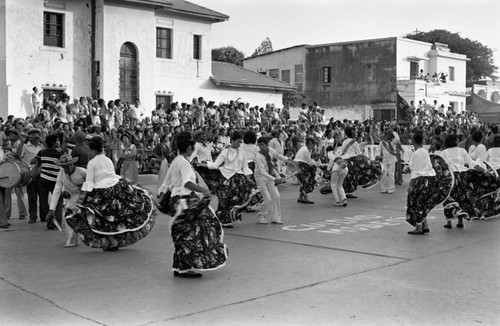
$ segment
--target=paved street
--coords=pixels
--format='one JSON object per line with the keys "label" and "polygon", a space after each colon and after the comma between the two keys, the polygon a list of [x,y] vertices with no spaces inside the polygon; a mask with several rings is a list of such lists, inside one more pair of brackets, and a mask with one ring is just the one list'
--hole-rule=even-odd
{"label": "paved street", "polygon": [[[316,205],[304,205],[296,202],[298,185],[289,184],[281,191],[284,225],[258,225],[254,213],[244,213],[244,222],[225,232],[225,241],[229,248],[229,258],[226,266],[216,271],[204,273],[203,278],[194,280],[174,278],[171,271],[173,248],[168,229],[169,217],[159,213],[154,230],[143,241],[117,252],[104,252],[81,245],[75,248],[63,248],[65,236],[57,231],[48,231],[42,223],[31,225],[14,217],[10,230],[0,230],[0,325],[310,325],[500,325],[500,219],[467,223],[465,229],[444,230],[442,207],[436,208],[429,218],[430,234],[423,236],[409,236],[406,232],[412,228],[404,221],[407,179],[394,195],[382,195],[377,188],[357,191],[358,199],[351,199],[347,208],[333,207],[332,197],[319,194],[318,190],[310,197]],[[151,176],[141,176],[141,183],[154,190],[156,182]]]}

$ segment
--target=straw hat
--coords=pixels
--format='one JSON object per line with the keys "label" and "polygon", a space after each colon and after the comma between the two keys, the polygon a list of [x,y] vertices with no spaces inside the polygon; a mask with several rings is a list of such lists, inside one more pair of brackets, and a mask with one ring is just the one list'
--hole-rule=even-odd
{"label": "straw hat", "polygon": [[60,157],[60,158],[56,163],[57,165],[62,167],[64,166],[68,166],[73,165],[77,160],[78,162],[78,157],[74,157],[74,158],[69,154],[65,154]]}

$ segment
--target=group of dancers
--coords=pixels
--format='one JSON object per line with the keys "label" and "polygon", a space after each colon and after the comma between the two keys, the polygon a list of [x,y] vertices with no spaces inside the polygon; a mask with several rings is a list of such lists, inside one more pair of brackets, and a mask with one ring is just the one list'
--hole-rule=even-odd
{"label": "group of dancers", "polygon": [[[329,177],[334,206],[345,207],[347,203],[346,193],[351,194],[360,186],[365,188],[372,187],[388,176],[386,164],[377,160],[371,160],[361,153],[350,129],[345,129],[346,137],[340,146],[327,151],[329,162],[325,164],[312,158],[317,145],[313,138],[305,139],[293,159],[280,154],[268,145],[271,137],[265,135],[258,138],[253,131],[233,131],[228,145],[214,160],[208,147],[207,138],[203,132],[196,133],[182,132],[174,138],[178,154],[171,163],[165,175],[161,175],[157,199],[148,191],[116,175],[113,162],[103,154],[103,139],[98,136],[91,138],[88,144],[92,158],[85,169],[74,165],[77,159],[68,154],[61,156],[56,163],[61,167],[48,218],[54,218],[54,211],[60,196],[66,199],[64,218],[61,222],[69,232],[67,246],[77,245],[80,240],[91,248],[101,248],[105,251],[115,251],[138,241],[149,234],[155,224],[156,208],[171,215],[170,232],[174,245],[173,270],[175,277],[198,278],[202,276],[201,271],[217,269],[225,265],[228,253],[227,247],[223,241],[224,228],[230,228],[241,219],[241,213],[256,202],[261,204],[257,219],[260,224],[283,224],[278,186],[294,176],[300,183],[298,202],[302,204],[315,204],[307,197],[317,186],[317,172],[320,167]],[[430,232],[426,218],[428,213],[439,204],[443,203],[447,229],[452,229],[451,219],[458,219],[457,227],[462,228],[464,219],[484,219],[500,214],[500,136],[495,136],[493,147],[484,151],[480,160],[474,160],[465,149],[458,147],[456,134],[446,136],[444,151],[430,154],[423,146],[425,140],[422,131],[416,130],[413,134],[414,151],[409,162],[411,177],[407,197],[407,222],[415,228],[408,234],[421,235]],[[209,205],[213,194],[218,198],[216,210]],[[480,137],[475,144],[475,150],[482,146]],[[386,140],[390,143],[392,131]]]}

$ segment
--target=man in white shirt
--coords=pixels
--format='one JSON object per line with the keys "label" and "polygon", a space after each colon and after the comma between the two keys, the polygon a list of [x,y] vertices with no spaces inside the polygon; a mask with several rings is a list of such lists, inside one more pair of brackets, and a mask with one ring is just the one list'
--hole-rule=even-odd
{"label": "man in white shirt", "polygon": [[[65,203],[63,215],[64,216],[71,214],[76,207],[75,205],[81,193],[81,188],[86,178],[86,169],[73,165],[79,158],[74,158],[68,154],[64,154],[57,163],[61,168],[57,178],[55,187],[51,199],[49,211],[46,217],[49,221],[53,219],[55,214],[56,209],[61,197],[65,199]],[[64,247],[73,247],[78,246],[78,235],[67,224],[65,218],[61,219],[67,236],[67,240]]]}
{"label": "man in white shirt", "polygon": [[395,166],[397,161],[396,150],[396,146],[400,139],[397,133],[391,130],[393,129],[388,129],[385,134],[385,139],[381,140],[379,146],[379,150],[384,170],[384,174],[381,181],[381,192],[384,193],[390,194],[394,193],[395,189]]}

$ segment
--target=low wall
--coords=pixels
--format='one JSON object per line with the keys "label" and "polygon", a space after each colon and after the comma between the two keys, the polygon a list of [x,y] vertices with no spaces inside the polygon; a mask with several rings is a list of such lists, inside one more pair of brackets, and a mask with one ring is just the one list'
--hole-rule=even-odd
{"label": "low wall", "polygon": [[[373,108],[369,105],[359,105],[355,106],[342,106],[331,108],[321,108],[325,110],[325,116],[327,121],[332,117],[336,120],[342,120],[346,119],[354,121],[355,120],[363,121],[369,119],[373,117]],[[298,108],[290,108],[290,115],[291,119],[298,119],[299,113],[302,108]]]}

